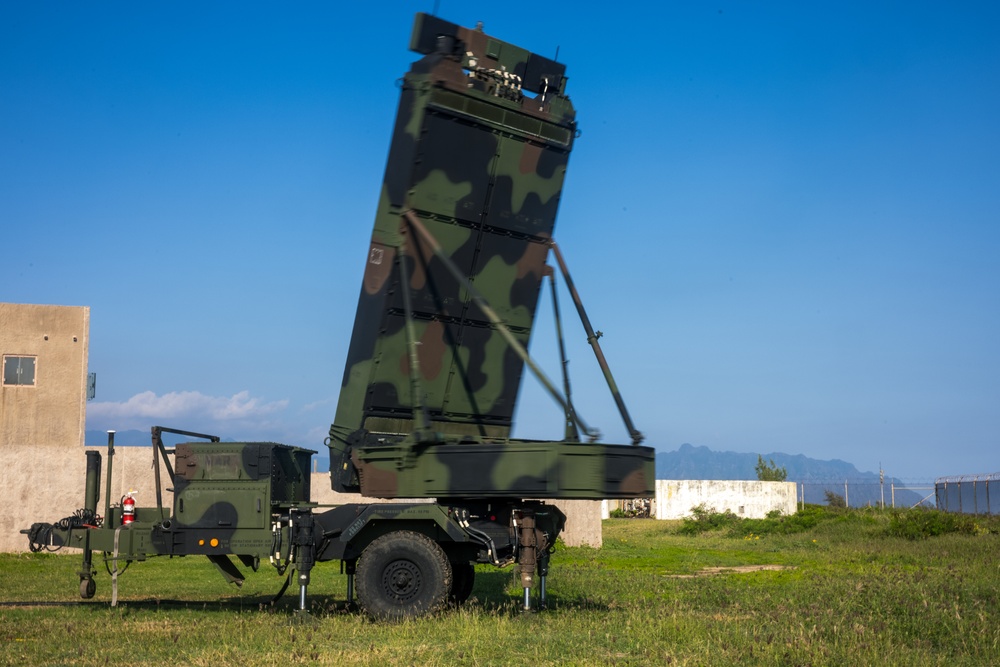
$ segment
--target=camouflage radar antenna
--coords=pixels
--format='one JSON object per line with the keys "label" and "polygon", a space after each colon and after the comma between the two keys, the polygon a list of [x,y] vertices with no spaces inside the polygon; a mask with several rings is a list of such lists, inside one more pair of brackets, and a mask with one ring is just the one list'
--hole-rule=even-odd
{"label": "camouflage radar antenna", "polygon": [[499,437],[509,435],[523,361],[511,351],[488,317],[419,238],[406,244],[401,215],[411,209],[503,319],[522,346],[528,342],[566,166],[576,127],[573,107],[563,93],[565,66],[479,32],[419,13],[413,31],[410,48],[425,55],[403,79],[401,100],[366,268],[335,424],[345,429],[408,433],[413,430],[405,315],[398,257],[402,251],[409,255],[407,265],[425,406],[437,431]]}
{"label": "camouflage radar antenna", "polygon": [[[462,472],[440,462],[458,451],[428,455],[428,447],[492,445],[498,460],[525,444],[509,441],[519,386],[526,365],[562,407],[567,421],[567,442],[534,448],[546,452],[540,468],[560,466],[555,446],[573,443],[581,432],[592,441],[598,438],[568,401],[527,354],[542,281],[552,273],[546,265],[567,164],[577,130],[574,107],[566,95],[565,66],[477,30],[464,28],[433,16],[417,14],[409,48],[423,55],[403,78],[402,91],[335,418],[330,430],[331,476],[336,490],[393,497],[401,493],[401,476],[387,467],[409,469],[434,459],[449,469],[441,486],[417,483],[408,490],[416,496],[458,493],[518,495],[523,490],[453,483]],[[473,470],[487,460],[486,450],[476,451],[483,461],[463,460]],[[605,481],[591,484],[590,495],[607,492]],[[546,494],[563,497],[560,483],[551,483]]]}

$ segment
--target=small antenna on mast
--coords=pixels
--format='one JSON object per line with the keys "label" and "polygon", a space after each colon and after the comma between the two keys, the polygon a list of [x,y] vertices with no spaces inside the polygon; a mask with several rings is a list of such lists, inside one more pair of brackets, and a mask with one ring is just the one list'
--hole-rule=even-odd
{"label": "small antenna on mast", "polygon": [[557,45],[557,47],[555,53],[554,61],[558,62],[558,61],[560,46]]}
{"label": "small antenna on mast", "polygon": [[435,0],[434,4],[434,8],[431,15],[435,16],[438,14],[439,4],[439,0]]}

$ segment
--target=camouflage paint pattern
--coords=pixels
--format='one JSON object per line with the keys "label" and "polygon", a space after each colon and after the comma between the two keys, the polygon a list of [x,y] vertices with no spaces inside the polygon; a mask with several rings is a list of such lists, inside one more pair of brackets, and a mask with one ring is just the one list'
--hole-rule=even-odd
{"label": "camouflage paint pattern", "polygon": [[[370,248],[335,423],[349,429],[408,433],[412,410],[404,310],[397,257],[403,252],[407,257],[425,403],[438,430],[503,437],[509,433],[523,366],[450,274],[401,223],[401,214],[412,209],[519,338],[527,345],[575,126],[573,106],[561,92],[565,82],[563,66],[492,38],[425,15],[418,15],[410,46],[427,55],[404,77],[400,104]],[[549,79],[549,93],[533,97],[526,93]]]}
{"label": "camouflage paint pattern", "polygon": [[418,455],[406,440],[398,444],[358,448],[354,453],[366,494],[381,497],[493,498],[568,498],[583,499],[634,498],[650,495],[649,487],[653,484],[654,453],[650,448],[590,443],[510,440],[505,442],[439,443],[418,447]]}
{"label": "camouflage paint pattern", "polygon": [[[523,348],[529,342],[565,174],[576,131],[575,111],[566,93],[565,66],[471,28],[467,29],[431,16],[417,14],[409,48],[424,55],[405,76],[334,423],[329,434],[333,489],[383,497],[437,497],[451,495],[510,497],[612,498],[653,494],[652,449],[634,447],[612,457],[608,444],[586,452],[567,443],[514,443],[509,438],[524,362],[426,241],[405,223],[404,215],[415,215]],[[568,478],[583,460],[588,473],[579,481]],[[484,445],[482,451],[450,449],[458,445]],[[632,466],[631,474],[618,475],[620,465]]]}

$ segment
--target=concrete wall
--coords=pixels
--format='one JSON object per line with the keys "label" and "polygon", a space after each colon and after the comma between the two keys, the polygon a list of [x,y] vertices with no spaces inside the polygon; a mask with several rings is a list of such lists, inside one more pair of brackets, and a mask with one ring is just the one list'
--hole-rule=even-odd
{"label": "concrete wall", "polygon": [[561,536],[567,546],[587,546],[600,549],[603,545],[603,540],[601,520],[601,501],[580,500],[561,500],[551,502],[562,510],[567,517],[566,527]]}
{"label": "concrete wall", "polygon": [[[8,445],[3,448],[4,457],[9,457],[6,465],[0,467],[0,501],[6,510],[0,513],[0,552],[27,552],[27,537],[18,533],[35,522],[54,522],[71,514],[84,506],[86,471],[86,451],[91,448],[72,446],[58,450],[30,445]],[[154,474],[152,468],[152,447],[119,447],[114,451],[111,499],[113,504],[117,504],[125,493],[137,489],[136,503],[141,506],[155,506]],[[105,501],[105,484],[108,461],[105,448],[96,448],[102,455],[102,477],[98,510],[102,515]],[[162,478],[164,504],[172,503],[172,495],[164,490],[170,483]]]}
{"label": "concrete wall", "polygon": [[701,505],[719,512],[730,511],[743,518],[764,518],[769,512],[777,510],[784,514],[794,514],[797,510],[797,491],[795,482],[728,481],[710,480],[656,480],[655,515],[657,519],[678,519],[690,516],[692,508]]}
{"label": "concrete wall", "polygon": [[85,307],[0,303],[0,355],[33,357],[35,361],[35,385],[15,386],[0,384],[0,448],[15,445],[29,444],[38,447],[51,448],[81,447],[84,443],[85,397],[89,335],[89,308]]}
{"label": "concrete wall", "polygon": [[[105,448],[68,447],[57,450],[29,445],[6,445],[3,451],[13,465],[0,466],[0,501],[8,511],[0,513],[0,552],[27,552],[27,538],[18,532],[36,522],[54,522],[73,513],[84,505],[86,462],[86,450],[95,449],[102,453],[102,481],[100,487],[99,512],[103,514],[108,459]],[[152,447],[117,447],[113,461],[111,502],[116,505],[127,491],[136,490],[138,506],[155,506],[155,479],[152,467]],[[585,545],[600,548],[602,541],[599,501],[560,501],[555,503],[567,516],[567,526],[561,537],[568,546]],[[330,489],[329,473],[312,473],[312,501],[324,504],[340,504],[362,502],[400,502],[364,498],[350,494],[337,494]],[[172,494],[166,491],[169,482],[161,471],[161,489],[164,505],[172,506]]]}

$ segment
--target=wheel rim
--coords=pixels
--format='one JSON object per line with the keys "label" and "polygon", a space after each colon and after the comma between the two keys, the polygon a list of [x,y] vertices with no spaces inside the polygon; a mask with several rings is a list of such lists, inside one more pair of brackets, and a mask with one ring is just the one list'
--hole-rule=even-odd
{"label": "wheel rim", "polygon": [[411,561],[405,560],[396,560],[387,565],[382,574],[382,586],[385,593],[391,598],[401,603],[406,603],[415,597],[420,591],[422,579],[419,567]]}

